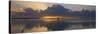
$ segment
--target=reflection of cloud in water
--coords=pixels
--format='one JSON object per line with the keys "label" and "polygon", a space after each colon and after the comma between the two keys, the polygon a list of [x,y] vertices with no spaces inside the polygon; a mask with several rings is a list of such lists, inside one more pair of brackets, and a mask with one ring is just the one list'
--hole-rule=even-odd
{"label": "reflection of cloud in water", "polygon": [[48,31],[48,28],[43,26],[36,26],[30,29],[25,29],[24,32],[44,32]]}
{"label": "reflection of cloud in water", "polygon": [[49,24],[48,27],[48,29],[53,30],[64,30],[64,28],[68,28],[69,27],[69,23],[63,22],[57,21],[59,22]]}

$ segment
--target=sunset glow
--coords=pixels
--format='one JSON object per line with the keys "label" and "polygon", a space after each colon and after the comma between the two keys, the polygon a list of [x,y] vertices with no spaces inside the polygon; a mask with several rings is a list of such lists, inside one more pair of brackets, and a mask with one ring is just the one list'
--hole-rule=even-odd
{"label": "sunset glow", "polygon": [[32,7],[33,6],[32,8],[35,10],[45,10],[49,7],[45,4],[43,3],[33,3]]}
{"label": "sunset glow", "polygon": [[47,27],[42,27],[44,26],[40,27],[35,27],[31,29],[33,33],[34,32],[47,32],[48,31]]}
{"label": "sunset glow", "polygon": [[39,3],[41,2],[37,3],[33,3],[31,2],[29,3],[25,3],[21,5],[24,6],[26,8],[32,8],[33,10],[37,10],[38,14],[39,13],[41,12],[41,9],[43,11],[47,9],[48,7],[49,6],[44,3]]}
{"label": "sunset glow", "polygon": [[48,22],[53,21],[57,21],[57,18],[62,18],[64,17],[56,16],[43,16],[41,19],[44,21]]}

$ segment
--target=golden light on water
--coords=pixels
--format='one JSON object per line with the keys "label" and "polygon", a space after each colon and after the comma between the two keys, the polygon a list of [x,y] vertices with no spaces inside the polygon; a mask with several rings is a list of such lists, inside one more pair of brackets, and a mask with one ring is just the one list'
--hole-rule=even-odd
{"label": "golden light on water", "polygon": [[44,32],[48,31],[48,28],[43,26],[41,27],[37,26],[39,27],[34,27],[30,30],[33,32]]}
{"label": "golden light on water", "polygon": [[47,32],[48,30],[48,28],[44,26],[36,26],[30,29],[25,29],[24,32]]}
{"label": "golden light on water", "polygon": [[56,16],[43,16],[41,19],[46,22],[57,21],[57,18],[62,18],[64,17]]}
{"label": "golden light on water", "polygon": [[57,19],[49,19],[46,18],[42,20],[48,22],[53,21],[57,21]]}
{"label": "golden light on water", "polygon": [[57,16],[44,16],[41,18],[57,18]]}

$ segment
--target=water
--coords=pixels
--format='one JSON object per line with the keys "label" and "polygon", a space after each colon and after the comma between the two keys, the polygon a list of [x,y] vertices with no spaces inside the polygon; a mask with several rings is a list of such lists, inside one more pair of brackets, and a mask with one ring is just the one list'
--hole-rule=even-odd
{"label": "water", "polygon": [[[11,32],[14,32],[12,33],[17,32],[23,32],[23,30],[26,31],[32,29],[34,27],[36,27],[41,26],[39,27],[43,26],[47,28],[49,30],[47,31],[52,31],[65,30],[78,29],[83,29],[92,28],[96,28],[96,23],[95,19],[91,18],[90,20],[89,18],[83,19],[65,19],[67,18],[58,20],[53,19],[49,19],[52,21],[45,21],[42,19],[11,19]],[[31,32],[30,30],[29,32]],[[53,22],[53,20],[54,20],[54,21]]]}

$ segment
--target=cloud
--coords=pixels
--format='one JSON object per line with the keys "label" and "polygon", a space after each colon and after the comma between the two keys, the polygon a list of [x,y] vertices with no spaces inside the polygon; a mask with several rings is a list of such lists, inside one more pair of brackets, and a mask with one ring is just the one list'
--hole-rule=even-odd
{"label": "cloud", "polygon": [[13,2],[11,2],[11,12],[25,12],[22,7],[17,6],[17,4]]}
{"label": "cloud", "polygon": [[[22,9],[28,8],[32,8],[34,10],[46,10],[48,6],[49,7],[53,7],[51,6],[59,3],[42,3],[44,2],[39,3],[30,1],[14,1],[16,2],[12,1],[16,4],[13,5],[16,5],[15,8],[16,6],[16,10],[17,12],[19,8],[22,12],[24,10]],[[65,8],[71,9],[73,11],[81,11],[83,9],[91,10],[95,10],[96,8],[97,7],[90,5],[92,6],[88,5],[82,5],[70,4],[64,4],[60,3],[62,4],[58,4],[61,5]],[[17,10],[17,8],[18,8],[18,9]]]}

